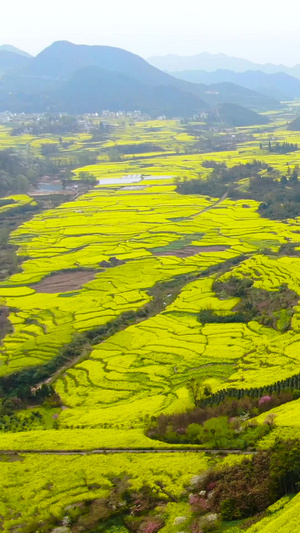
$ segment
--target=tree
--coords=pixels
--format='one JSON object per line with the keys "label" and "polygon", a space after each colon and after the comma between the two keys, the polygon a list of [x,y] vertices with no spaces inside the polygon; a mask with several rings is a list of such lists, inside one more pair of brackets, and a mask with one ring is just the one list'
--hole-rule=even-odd
{"label": "tree", "polygon": [[187,385],[189,390],[190,391],[195,405],[200,405],[201,401],[208,397],[211,393],[211,388],[209,384],[205,384],[194,378],[192,378],[188,383]]}
{"label": "tree", "polygon": [[109,149],[107,153],[108,160],[111,162],[120,162],[122,159],[121,155],[119,151],[116,147],[113,147]]}
{"label": "tree", "polygon": [[86,171],[80,171],[78,175],[79,179],[84,182],[87,183],[92,184],[96,184],[98,181],[95,175],[90,172]]}

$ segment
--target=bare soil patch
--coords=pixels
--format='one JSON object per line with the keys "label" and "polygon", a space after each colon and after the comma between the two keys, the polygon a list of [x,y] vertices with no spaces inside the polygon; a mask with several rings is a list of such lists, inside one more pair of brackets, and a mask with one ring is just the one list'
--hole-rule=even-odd
{"label": "bare soil patch", "polygon": [[155,253],[155,255],[160,256],[174,256],[182,258],[191,256],[206,252],[218,252],[225,251],[231,247],[227,246],[220,246],[216,245],[208,246],[203,246],[190,245],[182,247],[181,249],[167,250]]}
{"label": "bare soil patch", "polygon": [[34,289],[39,293],[56,293],[72,291],[80,289],[83,285],[90,281],[94,280],[98,270],[85,270],[75,269],[67,271],[53,274],[48,276],[38,283],[30,286]]}

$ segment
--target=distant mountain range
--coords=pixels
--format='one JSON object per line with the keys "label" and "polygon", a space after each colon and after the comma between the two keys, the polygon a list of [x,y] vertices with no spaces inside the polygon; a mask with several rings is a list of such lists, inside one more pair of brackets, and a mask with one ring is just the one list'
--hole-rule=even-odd
{"label": "distant mountain range", "polygon": [[283,72],[279,73],[269,74],[259,71],[248,71],[239,73],[229,70],[218,70],[213,72],[209,72],[202,70],[189,70],[191,71],[174,72],[170,73],[174,76],[189,82],[197,83],[212,84],[228,82],[236,84],[260,93],[271,98],[281,100],[292,100],[300,97],[300,80]]}
{"label": "distant mountain range", "polygon": [[180,79],[158,69],[137,55],[118,48],[103,46],[76,45],[66,41],[60,41],[54,43],[35,57],[27,57],[11,50],[0,49],[0,110],[10,110],[14,112],[42,112],[46,111],[79,113],[88,112],[98,112],[104,109],[130,111],[138,109],[153,116],[161,114],[169,116],[188,116],[205,111],[224,103],[239,105],[257,111],[261,111],[278,108],[280,104],[277,99],[229,81],[209,84],[197,83]]}
{"label": "distant mountain range", "polygon": [[149,63],[158,68],[164,71],[173,72],[179,71],[202,70],[209,72],[212,72],[218,70],[230,70],[236,72],[243,72],[251,70],[257,71],[258,70],[267,74],[272,74],[282,72],[300,79],[300,64],[290,67],[280,64],[278,65],[270,63],[263,64],[257,63],[244,59],[233,57],[223,54],[212,54],[204,52],[196,55],[188,56],[169,55],[163,56],[152,57],[148,59]]}

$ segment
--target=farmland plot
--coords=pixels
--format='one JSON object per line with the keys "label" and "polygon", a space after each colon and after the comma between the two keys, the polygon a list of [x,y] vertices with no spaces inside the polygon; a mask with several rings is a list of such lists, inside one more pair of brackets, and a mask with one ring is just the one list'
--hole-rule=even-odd
{"label": "farmland plot", "polygon": [[[102,146],[104,150],[121,146],[151,142],[161,146],[162,152],[140,154],[134,160],[129,153],[115,164],[100,154],[98,164],[76,169],[75,176],[83,169],[106,181],[88,193],[58,207],[36,215],[13,232],[11,239],[23,261],[21,271],[0,283],[0,303],[9,307],[13,331],[6,336],[0,346],[0,376],[5,377],[22,370],[45,365],[56,358],[65,346],[83,334],[111,324],[129,313],[133,322],[90,344],[80,359],[61,369],[52,383],[62,402],[62,408],[48,408],[50,418],[55,415],[58,429],[26,431],[0,434],[0,449],[91,449],[99,447],[168,447],[146,437],[144,432],[152,417],[185,411],[194,406],[190,383],[194,378],[215,392],[221,389],[263,387],[299,373],[300,305],[294,305],[290,327],[284,328],[264,325],[255,320],[244,322],[201,322],[199,315],[204,310],[219,316],[233,316],[240,297],[224,298],[213,291],[215,280],[226,281],[232,277],[253,280],[256,289],[278,292],[285,285],[300,297],[300,257],[278,254],[283,244],[299,244],[300,219],[279,222],[261,218],[257,212],[258,203],[251,200],[241,201],[177,194],[173,176],[183,178],[206,177],[210,171],[201,165],[209,154],[183,154],[180,149],[195,142],[175,121],[153,122],[124,127]],[[177,486],[179,492],[192,475],[210,466],[209,459],[191,454],[169,456],[157,454],[155,458],[111,457],[28,457],[15,463],[1,463],[8,509],[0,510],[5,519],[5,531],[27,521],[44,520],[49,513],[60,518],[65,507],[83,500],[101,497],[112,470],[115,475],[131,471],[137,489],[149,478],[151,483],[159,476],[170,490]],[[275,409],[277,428],[260,443],[266,447],[278,436],[300,434],[298,424],[299,400]],[[254,141],[240,151],[211,153],[208,157],[231,166],[257,158],[258,133]],[[271,525],[284,528],[281,516],[296,517],[297,497],[261,522],[261,531],[270,532]],[[127,187],[113,181],[129,174],[141,174],[141,188]],[[260,158],[280,169],[285,168],[288,156],[262,153]],[[20,490],[31,482],[26,502],[14,500],[15,476]],[[11,198],[17,203],[0,206],[0,211],[32,201],[25,195]],[[68,152],[79,150],[90,138],[77,135]],[[42,140],[25,138],[19,142],[28,142],[39,152]],[[8,133],[1,130],[0,141],[6,146]],[[34,475],[47,465],[40,482]],[[165,531],[175,532],[172,520]],[[300,155],[294,151],[292,159],[296,164]],[[289,138],[281,131],[278,140]],[[259,531],[253,525],[249,532]],[[89,489],[96,482],[99,488]]]}

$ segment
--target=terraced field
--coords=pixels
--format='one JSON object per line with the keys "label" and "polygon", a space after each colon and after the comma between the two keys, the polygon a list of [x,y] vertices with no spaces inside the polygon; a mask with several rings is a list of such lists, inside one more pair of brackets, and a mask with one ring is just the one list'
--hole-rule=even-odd
{"label": "terraced field", "polygon": [[[225,161],[230,166],[258,157],[278,169],[300,162],[300,151],[284,156],[259,152],[259,141],[269,138],[267,133],[255,133],[255,140],[233,152],[188,155],[179,152],[195,141],[174,121],[154,121],[116,129],[112,140],[90,148],[100,150],[98,164],[75,169],[75,176],[81,171],[90,171],[103,182],[88,193],[53,210],[44,210],[12,232],[10,240],[24,259],[21,271],[0,283],[0,304],[9,307],[13,331],[4,338],[0,348],[0,376],[4,378],[16,372],[35,370],[57,358],[68,344],[89,332],[98,332],[101,338],[89,342],[81,355],[42,381],[51,381],[62,402],[62,407],[46,406],[49,423],[46,429],[0,434],[0,450],[57,449],[90,449],[102,447],[159,447],[168,445],[149,440],[144,433],[152,417],[185,411],[194,406],[189,384],[194,378],[215,392],[222,389],[264,387],[299,373],[300,307],[295,306],[290,329],[280,328],[281,315],[276,328],[265,326],[256,321],[228,323],[200,323],[199,312],[206,310],[225,315],[233,312],[240,298],[219,298],[212,289],[217,278],[224,282],[231,277],[252,278],[256,289],[279,291],[283,284],[300,296],[300,257],[277,254],[282,244],[299,244],[300,220],[273,221],[258,216],[258,202],[177,194],[176,178],[206,177],[210,171],[201,164],[206,159]],[[120,474],[130,469],[137,484],[152,472],[179,493],[192,476],[207,468],[210,460],[201,456],[196,459],[188,454],[180,456],[156,455],[154,459],[146,457],[102,457],[60,458],[28,456],[14,463],[1,462],[8,510],[0,510],[5,520],[5,532],[28,522],[35,524],[50,514],[58,519],[67,505],[100,497],[107,483],[106,473]],[[261,441],[260,447],[268,446],[276,434],[289,435],[296,430],[300,436],[299,408],[298,400],[276,408],[276,430]],[[148,142],[159,145],[163,151],[124,157],[120,162],[108,162],[104,150],[118,146]],[[278,529],[284,516],[296,516],[298,495],[263,519],[260,530],[254,524],[248,533],[269,532],[272,523]],[[20,492],[29,480],[33,484],[25,504],[14,498],[15,486]],[[17,203],[0,206],[0,212],[33,201],[27,195],[11,198]],[[297,135],[274,129],[276,139],[297,142]],[[142,175],[138,185],[118,182],[119,178],[131,174]],[[79,150],[90,137],[84,135],[76,137],[72,150]],[[167,516],[164,532],[180,531]],[[9,145],[8,134],[3,131],[0,137],[4,147]],[[38,151],[42,139],[33,139],[30,144]],[[34,472],[40,472],[42,465],[46,469],[38,483]],[[49,488],[55,472],[59,472],[55,487]],[[101,488],[89,489],[97,481]],[[229,532],[239,531],[235,525]]]}

